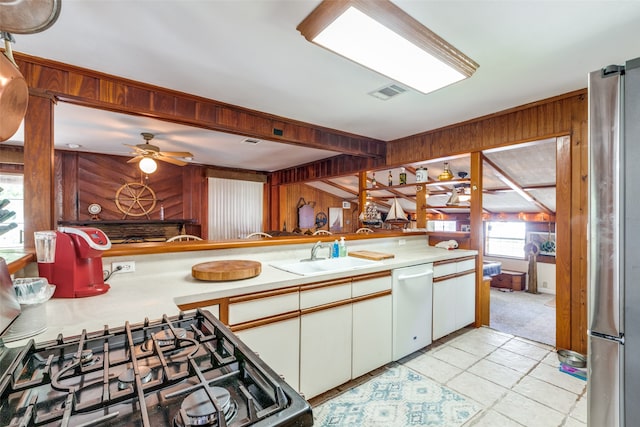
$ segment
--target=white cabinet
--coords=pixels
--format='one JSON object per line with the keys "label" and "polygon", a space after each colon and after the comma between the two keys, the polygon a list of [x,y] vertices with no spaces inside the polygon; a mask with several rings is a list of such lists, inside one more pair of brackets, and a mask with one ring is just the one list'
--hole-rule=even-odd
{"label": "white cabinet", "polygon": [[432,337],[434,341],[456,330],[456,317],[455,313],[456,309],[456,278],[439,281],[434,281],[433,286],[433,330]]}
{"label": "white cabinet", "polygon": [[300,362],[300,391],[308,399],[324,392],[351,379],[352,314],[352,305],[350,303],[343,305],[301,315]]}
{"label": "white cabinet", "polygon": [[391,276],[386,272],[383,276],[375,278],[362,277],[354,279],[352,287],[353,303],[352,315],[353,323],[352,328],[353,332],[352,355],[352,378],[356,378],[390,362],[392,358],[392,309]]}
{"label": "white cabinet", "polygon": [[475,274],[475,257],[468,259],[447,261],[434,264],[433,303],[433,340],[438,339],[474,322],[475,318],[475,297],[476,293]]}
{"label": "white cabinet", "polygon": [[392,319],[391,276],[389,272],[384,272],[358,276],[351,278],[302,286],[300,291],[301,325],[300,352],[300,391],[307,398],[313,397],[381,366],[391,361],[392,334],[391,329]]}
{"label": "white cabinet", "polygon": [[373,370],[391,361],[392,347],[392,318],[391,273],[387,271],[286,288],[231,297],[228,301],[228,317],[231,330],[294,388],[310,398]]}
{"label": "white cabinet", "polygon": [[392,358],[392,295],[383,296],[359,302],[353,304],[353,335],[352,358],[352,377],[356,378],[390,362]]}
{"label": "white cabinet", "polygon": [[278,374],[282,376],[294,389],[299,390],[299,352],[300,330],[299,305],[299,290],[295,288],[289,288],[230,297],[228,307],[228,316],[230,329],[250,348],[255,352]]}
{"label": "white cabinet", "polygon": [[457,293],[458,297],[457,302],[457,307],[455,311],[456,317],[456,330],[475,322],[475,309],[476,303],[475,299],[476,293],[475,272],[466,274],[457,278]]}
{"label": "white cabinet", "polygon": [[300,337],[300,320],[298,316],[296,317],[243,330],[235,331],[236,335],[248,346],[255,352],[279,375],[283,376],[287,383],[297,390],[299,390],[299,359]]}

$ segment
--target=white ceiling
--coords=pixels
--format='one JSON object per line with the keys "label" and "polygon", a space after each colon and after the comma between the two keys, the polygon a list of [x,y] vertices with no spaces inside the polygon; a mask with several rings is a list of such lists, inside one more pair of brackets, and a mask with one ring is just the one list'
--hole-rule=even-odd
{"label": "white ceiling", "polygon": [[[320,2],[316,0],[167,0],[150,2],[142,0],[64,0],[58,22],[42,33],[16,36],[14,50],[269,113],[382,140],[392,140],[585,87],[587,73],[602,66],[640,56],[640,1],[475,1],[393,0],[396,4],[480,64],[478,71],[469,79],[427,95],[410,91],[384,102],[367,94],[392,81],[307,42],[295,28]],[[185,128],[146,118],[119,115],[60,104],[55,111],[55,144],[62,149],[68,142],[82,145],[81,150],[127,155],[130,151],[121,144],[141,144],[140,132],[158,133],[154,142],[166,151],[192,151],[198,163],[272,171],[320,159],[338,153],[266,143],[250,147],[240,144],[235,136],[228,141],[223,135]],[[21,143],[20,131],[12,141]]]}

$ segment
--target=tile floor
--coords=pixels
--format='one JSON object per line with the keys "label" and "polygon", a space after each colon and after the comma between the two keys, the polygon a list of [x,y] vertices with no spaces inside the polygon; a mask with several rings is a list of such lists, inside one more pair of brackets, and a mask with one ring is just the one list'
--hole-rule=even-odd
{"label": "tile floor", "polygon": [[[463,329],[397,362],[479,403],[484,409],[467,422],[465,426],[509,427],[514,426],[542,427],[563,426],[571,427],[586,426],[586,382],[558,371],[559,364],[553,347],[497,331],[486,327],[475,329]],[[311,400],[312,407],[325,402],[345,390],[377,374],[376,370],[371,373]]]}

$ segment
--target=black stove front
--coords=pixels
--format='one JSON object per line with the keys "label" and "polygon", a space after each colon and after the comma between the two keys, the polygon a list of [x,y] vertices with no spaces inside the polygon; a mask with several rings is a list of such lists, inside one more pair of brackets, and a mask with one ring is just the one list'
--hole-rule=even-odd
{"label": "black stove front", "polygon": [[67,338],[59,336],[57,340],[37,345],[32,341],[22,349],[13,349],[0,360],[0,370],[3,374],[0,384],[0,426],[121,426],[170,427],[205,426],[231,427],[252,426],[312,426],[313,422],[310,405],[209,312],[199,310],[192,313],[131,325],[127,322],[123,327],[113,329],[105,326],[103,331]]}

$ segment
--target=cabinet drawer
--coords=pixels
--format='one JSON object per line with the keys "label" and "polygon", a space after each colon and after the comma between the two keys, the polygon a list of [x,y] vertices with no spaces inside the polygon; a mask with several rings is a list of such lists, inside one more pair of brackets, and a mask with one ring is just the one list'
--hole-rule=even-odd
{"label": "cabinet drawer", "polygon": [[455,262],[449,262],[441,264],[434,263],[433,269],[434,273],[433,277],[439,277],[451,275],[457,273],[457,267]]}
{"label": "cabinet drawer", "polygon": [[233,325],[259,319],[299,310],[299,293],[296,291],[273,296],[258,298],[240,302],[229,304],[229,325]]}
{"label": "cabinet drawer", "polygon": [[339,284],[314,288],[307,290],[302,290],[300,294],[300,309],[303,310],[309,308],[343,300],[349,300],[351,297],[351,281]]}
{"label": "cabinet drawer", "polygon": [[471,259],[462,261],[456,263],[456,272],[459,272],[458,273],[467,271],[471,270],[475,270],[475,266],[476,264],[475,259]]}
{"label": "cabinet drawer", "polygon": [[352,297],[357,297],[370,294],[376,293],[381,291],[390,290],[392,286],[392,282],[391,275],[389,274],[382,277],[371,278],[367,278],[360,280],[354,279],[352,286]]}

